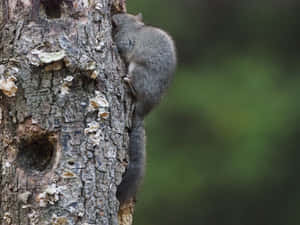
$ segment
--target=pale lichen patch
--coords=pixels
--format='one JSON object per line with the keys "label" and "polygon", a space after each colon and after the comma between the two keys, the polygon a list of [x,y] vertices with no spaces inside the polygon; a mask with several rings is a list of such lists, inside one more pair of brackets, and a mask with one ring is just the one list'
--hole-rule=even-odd
{"label": "pale lichen patch", "polygon": [[28,200],[32,193],[28,191],[26,191],[26,192],[18,194],[18,200],[24,203],[25,204],[27,204]]}
{"label": "pale lichen patch", "polygon": [[18,79],[14,76],[10,76],[6,78],[3,75],[0,79],[0,89],[6,96],[11,97],[15,96],[16,92],[17,92],[18,88],[15,83],[17,80]]}
{"label": "pale lichen patch", "polygon": [[105,46],[105,43],[103,41],[99,41],[101,42],[95,47],[95,50],[99,52],[103,50]]}
{"label": "pale lichen patch", "polygon": [[71,83],[73,81],[74,77],[69,75],[69,77],[68,75],[65,79],[64,77],[64,82],[69,83]]}
{"label": "pale lichen patch", "polygon": [[99,145],[102,135],[102,134],[99,123],[95,121],[92,121],[92,122],[88,124],[88,128],[85,129],[84,132],[88,137],[90,144],[91,142],[93,146]]}
{"label": "pale lichen patch", "polygon": [[94,61],[89,61],[86,67],[86,70],[95,70],[96,68],[96,62]]}
{"label": "pale lichen patch", "polygon": [[103,135],[101,130],[98,130],[96,133],[89,135],[89,142],[90,142],[94,145],[92,146],[96,146],[100,144],[100,142],[102,135]]}
{"label": "pale lichen patch", "polygon": [[48,186],[45,190],[46,193],[50,195],[54,195],[54,194],[58,193],[58,188],[57,190],[56,184],[52,184]]}
{"label": "pale lichen patch", "polygon": [[5,212],[3,218],[3,222],[6,224],[10,225],[12,222],[11,214],[9,212]]}
{"label": "pale lichen patch", "polygon": [[92,73],[91,71],[90,78],[94,80],[98,77],[99,72],[97,70],[94,70]]}
{"label": "pale lichen patch", "polygon": [[84,54],[80,57],[79,61],[80,67],[82,71],[87,71],[91,72],[95,70],[96,70],[97,66],[97,64],[93,59],[88,56]]}
{"label": "pale lichen patch", "polygon": [[45,192],[42,193],[38,194],[38,197],[37,195],[36,201],[37,201],[39,206],[42,207],[46,207],[47,205],[47,198],[46,200],[47,196]]}
{"label": "pale lichen patch", "polygon": [[29,219],[30,223],[30,225],[38,225],[39,223],[38,213],[34,210],[32,208],[32,212],[27,215]]}
{"label": "pale lichen patch", "polygon": [[68,86],[64,84],[61,86],[60,93],[61,94],[59,95],[64,96],[68,94],[69,94],[69,90],[70,90]]}
{"label": "pale lichen patch", "polygon": [[66,55],[64,50],[62,50],[54,52],[46,52],[42,50],[37,49],[33,49],[27,56],[28,59],[31,65],[38,66],[39,66],[42,64],[49,64],[51,65],[47,65],[45,68],[46,71],[60,70],[62,68],[63,64],[64,63],[57,63],[55,62],[63,61]]}
{"label": "pale lichen patch", "polygon": [[103,108],[100,108],[98,111],[98,117],[105,119],[108,119],[109,115],[109,111],[108,113],[107,109]]}
{"label": "pale lichen patch", "polygon": [[101,118],[106,119],[109,117],[109,113],[108,111],[109,105],[108,101],[107,101],[105,96],[100,92],[99,91],[95,91],[95,96],[91,98],[90,99],[89,101],[88,112],[91,112],[98,111],[98,118],[101,119]]}
{"label": "pale lichen patch", "polygon": [[92,122],[88,124],[88,126],[84,131],[85,134],[93,133],[97,131],[98,130],[100,126],[98,125],[100,124],[95,121],[92,121]]}
{"label": "pale lichen patch", "polygon": [[69,94],[70,88],[72,84],[72,82],[74,78],[73,76],[67,76],[63,81],[60,91],[61,91],[60,94],[61,96],[65,96],[65,95]]}
{"label": "pale lichen patch", "polygon": [[41,62],[47,64],[58,61],[63,60],[65,56],[66,55],[64,50],[60,50],[62,51],[52,52],[48,52],[38,51],[36,52]]}
{"label": "pale lichen patch", "polygon": [[50,185],[45,189],[45,191],[37,195],[36,200],[36,201],[40,207],[45,207],[49,204],[53,205],[53,204],[59,200],[59,192],[58,188],[57,188],[55,183],[54,183]]}

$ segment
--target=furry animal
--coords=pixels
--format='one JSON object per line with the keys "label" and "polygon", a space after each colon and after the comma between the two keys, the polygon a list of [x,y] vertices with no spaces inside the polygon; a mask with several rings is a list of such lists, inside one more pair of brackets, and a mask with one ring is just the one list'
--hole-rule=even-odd
{"label": "furry animal", "polygon": [[128,66],[128,75],[124,79],[129,86],[135,99],[135,108],[130,136],[129,151],[129,164],[122,181],[118,188],[117,195],[121,205],[127,202],[131,199],[135,197],[144,175],[146,158],[145,143],[145,136],[144,119],[160,101],[170,84],[176,67],[176,54],[175,45],[171,37],[161,29],[145,25],[142,21],[141,15],[134,16],[129,14],[124,13],[122,14],[117,14],[113,16],[113,22],[116,30],[114,38],[120,54]]}

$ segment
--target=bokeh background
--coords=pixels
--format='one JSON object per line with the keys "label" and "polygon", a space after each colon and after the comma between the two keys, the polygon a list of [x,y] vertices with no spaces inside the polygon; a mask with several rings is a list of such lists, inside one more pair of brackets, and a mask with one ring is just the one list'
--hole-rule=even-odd
{"label": "bokeh background", "polygon": [[146,23],[160,27],[169,32],[177,43],[179,64],[174,82],[163,102],[147,119],[148,142],[147,146],[148,158],[147,173],[143,187],[139,195],[135,216],[134,224],[145,225],[300,225],[300,165],[299,160],[300,126],[300,62],[300,1],[294,0],[176,0],[169,1],[155,0],[127,0],[128,13],[142,12]]}

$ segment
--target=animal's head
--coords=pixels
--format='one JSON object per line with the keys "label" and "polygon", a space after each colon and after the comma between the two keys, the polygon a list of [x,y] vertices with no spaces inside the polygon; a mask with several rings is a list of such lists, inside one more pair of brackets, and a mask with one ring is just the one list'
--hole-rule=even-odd
{"label": "animal's head", "polygon": [[143,26],[144,24],[142,21],[142,14],[140,13],[137,15],[133,15],[125,13],[120,13],[122,14],[117,14],[113,15],[112,19],[113,23],[117,28],[124,27],[133,28],[137,28]]}

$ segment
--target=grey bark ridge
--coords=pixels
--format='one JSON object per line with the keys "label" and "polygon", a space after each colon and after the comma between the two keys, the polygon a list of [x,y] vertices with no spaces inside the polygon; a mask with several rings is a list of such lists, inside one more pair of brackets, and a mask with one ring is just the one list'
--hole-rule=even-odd
{"label": "grey bark ridge", "polygon": [[74,0],[74,6],[71,10],[63,4],[59,18],[50,18],[41,7],[40,12],[40,20],[35,22],[30,19],[31,0],[3,0],[0,5],[0,152],[0,225],[7,225],[73,225],[78,224],[117,225],[119,205],[116,196],[117,187],[120,182],[128,160],[126,152],[129,141],[128,132],[132,114],[132,102],[130,94],[122,79],[125,75],[125,69],[112,39],[111,8],[115,3],[111,0]]}

